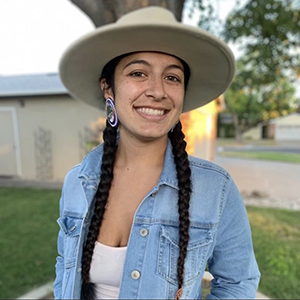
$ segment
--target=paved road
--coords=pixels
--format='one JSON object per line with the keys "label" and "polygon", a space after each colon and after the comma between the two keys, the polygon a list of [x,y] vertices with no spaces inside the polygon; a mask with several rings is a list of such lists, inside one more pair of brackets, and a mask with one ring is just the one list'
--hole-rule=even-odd
{"label": "paved road", "polygon": [[285,163],[256,160],[220,157],[216,156],[214,162],[220,165],[230,173],[237,185],[240,191],[249,194],[254,191],[261,191],[267,193],[269,197],[283,201],[287,200],[292,201],[300,201],[300,164]]}
{"label": "paved road", "polygon": [[[300,141],[271,141],[265,140],[267,141],[249,141],[247,144],[244,140],[244,144],[241,145],[237,144],[232,145],[228,144],[223,144],[225,145],[220,144],[217,146],[216,151],[252,151],[273,152],[277,152],[296,153],[300,154]],[[263,144],[257,144],[259,143],[265,143]],[[273,144],[269,144],[267,143],[272,143]],[[217,143],[218,145],[218,141],[217,139]]]}

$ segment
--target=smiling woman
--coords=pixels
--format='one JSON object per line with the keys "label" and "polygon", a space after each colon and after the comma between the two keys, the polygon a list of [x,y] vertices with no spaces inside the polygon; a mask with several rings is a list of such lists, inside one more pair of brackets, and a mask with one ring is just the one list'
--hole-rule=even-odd
{"label": "smiling woman", "polygon": [[116,109],[120,122],[120,138],[127,140],[129,136],[139,139],[146,140],[164,137],[164,144],[166,144],[167,138],[167,134],[179,119],[183,107],[184,93],[184,75],[183,66],[177,58],[166,54],[154,52],[139,52],[123,57],[118,64],[115,70],[114,91],[106,82],[105,78],[101,79],[101,84],[104,96],[106,99],[110,97],[115,100]]}
{"label": "smiling woman", "polygon": [[56,298],[111,299],[140,299],[201,298],[201,282],[206,266],[213,275],[212,288],[209,298],[254,298],[260,277],[252,246],[251,235],[245,207],[236,187],[229,174],[220,167],[209,162],[187,155],[180,119],[182,111],[189,111],[208,103],[225,91],[234,76],[234,59],[230,50],[225,44],[202,30],[178,23],[169,11],[155,6],[131,12],[119,19],[117,23],[101,27],[73,44],[63,56],[60,68],[61,79],[74,97],[96,107],[106,109],[107,121],[103,136],[104,142],[87,155],[81,164],[73,168],[66,176],[61,200],[59,224],[58,251],[54,289]]}

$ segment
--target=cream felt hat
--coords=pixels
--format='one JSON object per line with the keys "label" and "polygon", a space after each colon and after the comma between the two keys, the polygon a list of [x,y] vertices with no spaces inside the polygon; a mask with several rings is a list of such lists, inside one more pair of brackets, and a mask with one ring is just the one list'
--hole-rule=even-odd
{"label": "cream felt hat", "polygon": [[64,54],[60,63],[60,76],[65,86],[75,98],[103,110],[105,105],[99,83],[99,77],[105,64],[114,58],[123,54],[142,51],[155,51],[170,54],[180,58],[188,64],[191,73],[184,101],[184,112],[197,108],[213,100],[223,93],[230,84],[233,78],[235,70],[235,62],[233,54],[227,45],[214,36],[198,28],[177,22],[172,13],[164,8],[151,6],[133,11],[123,16],[115,23],[103,26],[84,36],[71,45]]}

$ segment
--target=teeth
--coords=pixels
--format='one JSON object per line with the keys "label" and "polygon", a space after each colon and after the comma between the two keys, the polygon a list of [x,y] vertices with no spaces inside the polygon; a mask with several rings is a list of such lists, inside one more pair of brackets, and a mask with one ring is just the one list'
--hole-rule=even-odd
{"label": "teeth", "polygon": [[137,110],[142,113],[144,114],[158,116],[158,115],[162,115],[164,114],[164,110],[159,110],[148,108],[138,108]]}

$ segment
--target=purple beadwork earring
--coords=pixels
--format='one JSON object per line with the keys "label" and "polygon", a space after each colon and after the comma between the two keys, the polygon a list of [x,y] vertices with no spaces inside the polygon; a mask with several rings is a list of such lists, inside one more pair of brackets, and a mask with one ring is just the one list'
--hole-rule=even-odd
{"label": "purple beadwork earring", "polygon": [[106,101],[106,117],[108,122],[112,127],[116,127],[118,124],[118,119],[116,109],[113,100],[111,98],[107,98]]}

